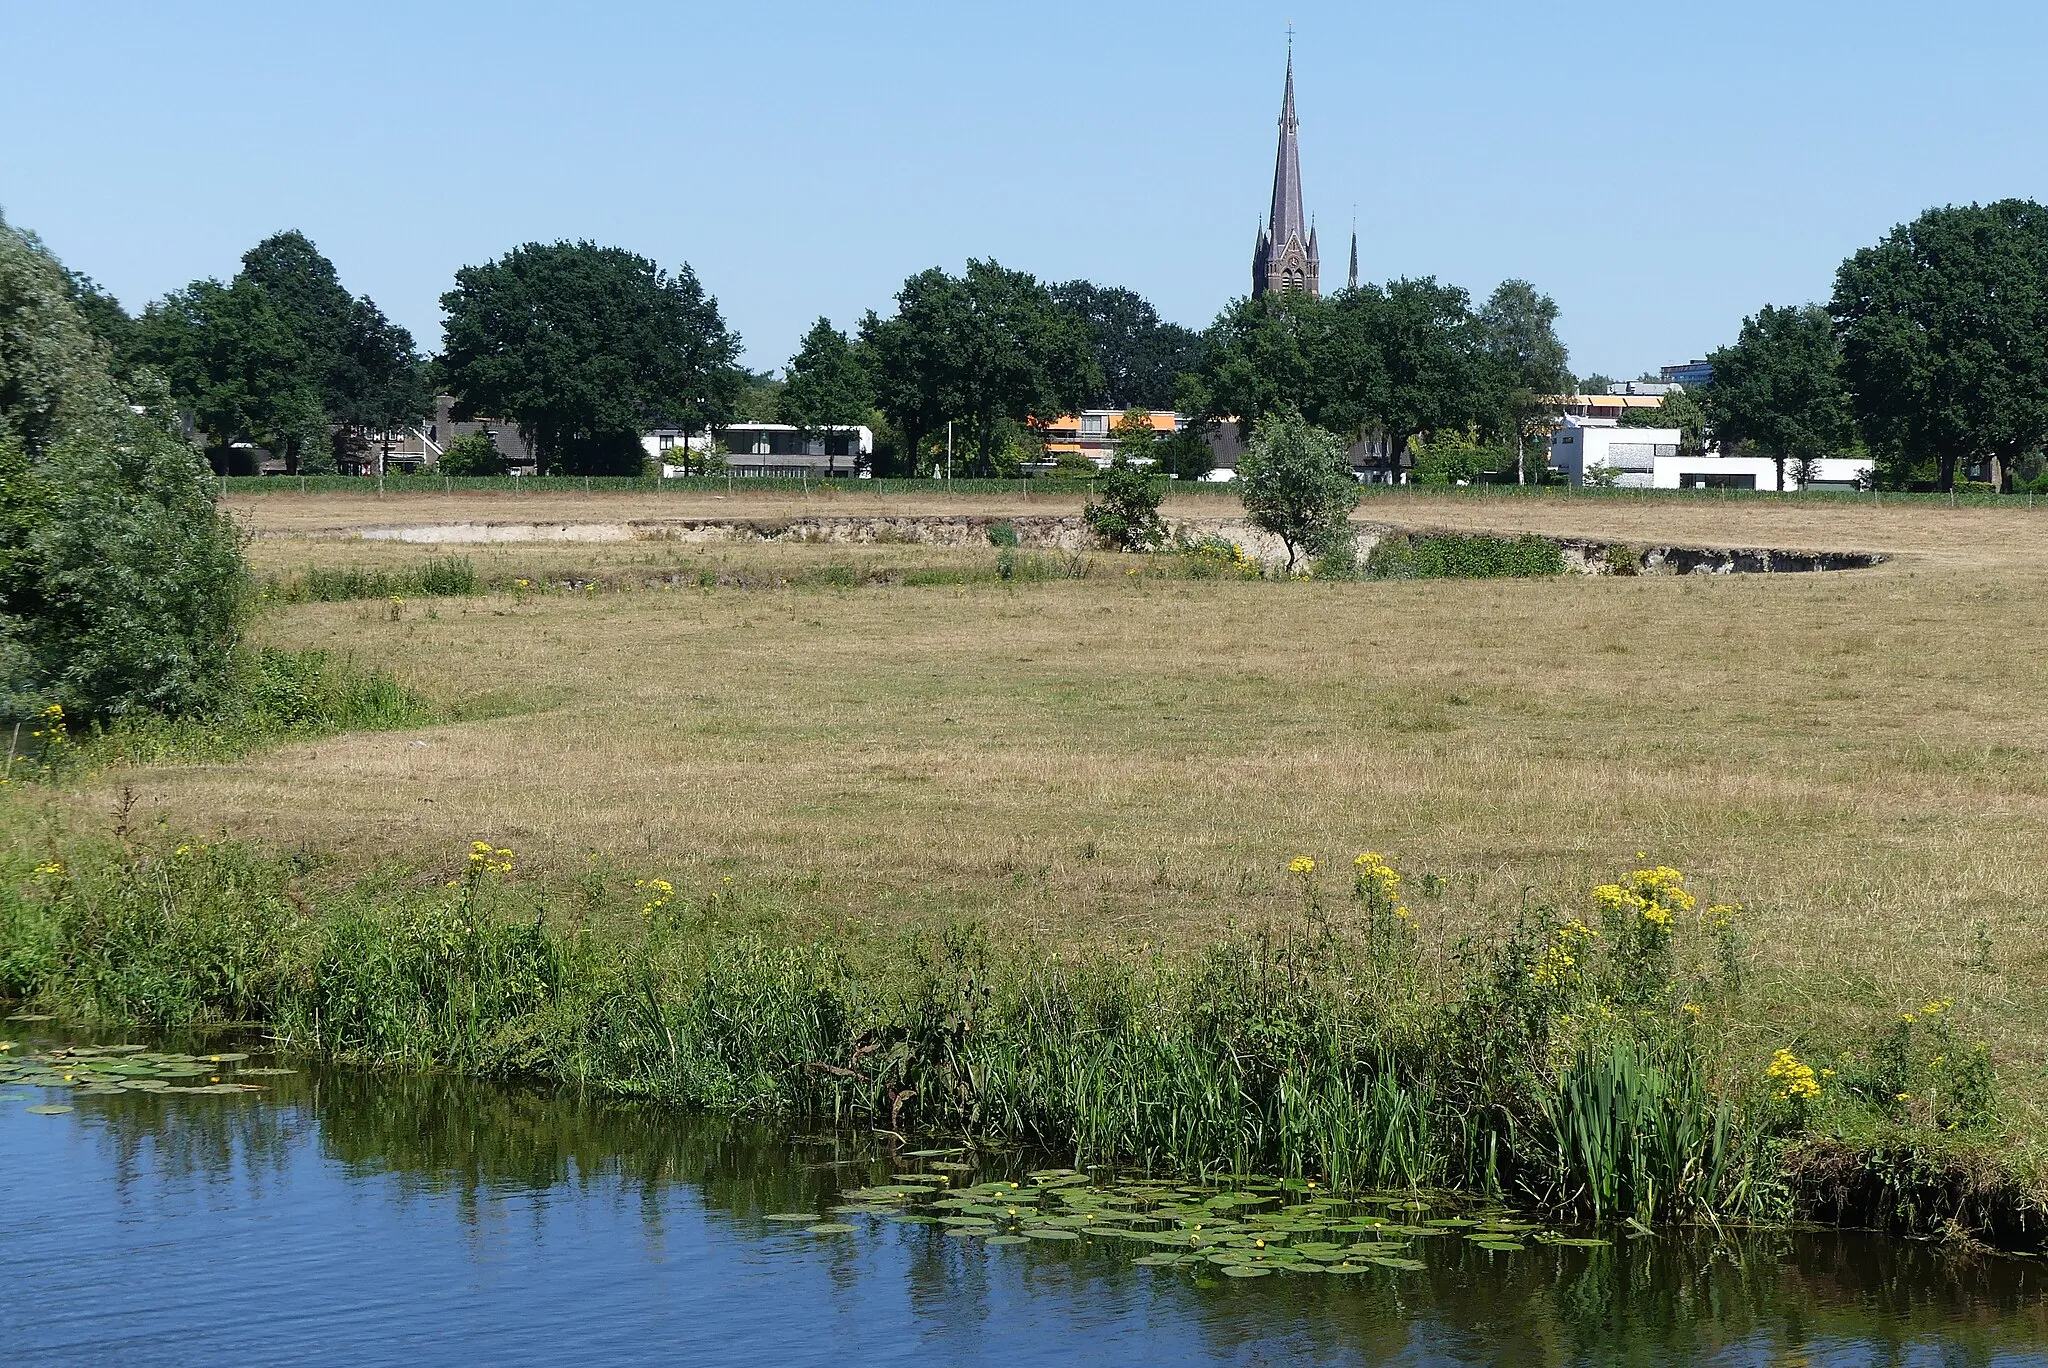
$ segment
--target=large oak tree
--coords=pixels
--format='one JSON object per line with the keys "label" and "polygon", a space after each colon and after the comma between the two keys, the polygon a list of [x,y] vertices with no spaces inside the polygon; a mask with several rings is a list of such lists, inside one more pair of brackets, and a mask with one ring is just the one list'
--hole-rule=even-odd
{"label": "large oak tree", "polygon": [[1841,340],[1844,372],[1856,416],[1871,441],[1933,455],[1941,489],[1952,490],[1959,467],[1973,462],[1995,461],[2002,486],[2009,488],[2016,462],[2048,444],[2048,208],[2028,200],[2010,199],[1990,204],[1934,208],[1849,258],[1839,270],[1829,310]]}
{"label": "large oak tree", "polygon": [[672,276],[652,261],[625,250],[586,242],[529,243],[486,265],[463,267],[441,302],[445,313],[443,373],[463,416],[485,413],[514,420],[546,471],[573,474],[638,474],[642,466],[641,435],[663,420],[701,431],[728,421],[747,378],[737,365],[740,342],[687,264]]}

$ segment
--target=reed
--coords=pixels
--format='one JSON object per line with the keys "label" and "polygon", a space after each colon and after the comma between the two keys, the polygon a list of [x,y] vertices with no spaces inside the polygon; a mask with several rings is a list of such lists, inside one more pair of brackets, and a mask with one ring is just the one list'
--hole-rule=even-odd
{"label": "reed", "polygon": [[[365,883],[316,908],[301,889],[301,867],[238,844],[146,843],[125,832],[33,858],[16,843],[0,869],[0,993],[81,1019],[173,1028],[259,1021],[291,1047],[346,1061],[548,1081],[719,1112],[848,1122],[1047,1148],[1092,1161],[1178,1172],[1279,1172],[1357,1188],[1462,1188],[1598,1219],[1760,1219],[1794,1210],[1782,1156],[1821,1122],[1813,1108],[1787,1108],[1766,1076],[1733,1068],[1696,1004],[1638,990],[1666,968],[1634,942],[1668,934],[1685,961],[1714,933],[1635,916],[1652,929],[1627,943],[1545,909],[1523,910],[1511,934],[1432,962],[1405,932],[1396,873],[1363,857],[1350,899],[1329,898],[1307,873],[1298,923],[1230,936],[1194,955],[1052,954],[963,927],[887,941],[780,941],[710,899],[679,899],[660,881],[642,885],[644,935],[605,934],[511,882],[514,854],[479,843],[449,879]],[[1682,906],[1676,871],[1640,871],[1616,887],[1656,908]]]}

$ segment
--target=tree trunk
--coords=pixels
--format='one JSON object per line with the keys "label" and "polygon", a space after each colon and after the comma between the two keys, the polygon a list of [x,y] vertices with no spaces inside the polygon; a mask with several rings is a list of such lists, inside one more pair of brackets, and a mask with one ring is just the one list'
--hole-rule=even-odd
{"label": "tree trunk", "polygon": [[1945,450],[1938,456],[1938,491],[1946,493],[1953,492],[1958,458],[1953,451]]}

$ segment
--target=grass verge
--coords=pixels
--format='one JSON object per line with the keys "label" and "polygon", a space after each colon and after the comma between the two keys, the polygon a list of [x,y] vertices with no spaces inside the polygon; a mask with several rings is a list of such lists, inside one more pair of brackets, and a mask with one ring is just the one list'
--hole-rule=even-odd
{"label": "grass verge", "polygon": [[[1051,953],[964,926],[879,940],[854,934],[790,940],[725,884],[691,898],[662,880],[615,877],[598,861],[576,900],[513,883],[514,854],[481,842],[441,874],[361,883],[316,908],[300,883],[307,867],[242,845],[65,836],[53,825],[37,850],[17,835],[0,856],[0,993],[79,1019],[172,1028],[227,1021],[264,1023],[291,1047],[358,1062],[531,1078],[719,1111],[829,1120],[1038,1145],[1092,1160],[1187,1172],[1277,1171],[1346,1186],[1460,1188],[1597,1220],[1769,1220],[1819,1214],[2026,1245],[2048,1233],[2040,1182],[1987,1152],[1995,1093],[1989,1066],[1948,1030],[1943,1004],[1828,1053],[1779,1051],[1759,1070],[1730,1046],[1744,1007],[1738,908],[1698,905],[1676,870],[1646,868],[1595,890],[1585,919],[1534,904],[1503,920],[1501,933],[1434,949],[1416,938],[1397,872],[1364,854],[1334,891],[1310,859],[1295,861],[1301,914],[1284,928],[1238,932],[1191,954]],[[620,896],[639,904],[633,934],[602,913]]]}

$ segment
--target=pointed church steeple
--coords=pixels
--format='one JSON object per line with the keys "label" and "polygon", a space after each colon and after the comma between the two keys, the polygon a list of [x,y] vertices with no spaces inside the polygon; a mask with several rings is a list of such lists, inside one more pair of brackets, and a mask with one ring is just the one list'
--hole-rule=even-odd
{"label": "pointed church steeple", "polygon": [[1347,289],[1356,290],[1358,286],[1358,274],[1359,266],[1357,233],[1354,218],[1354,223],[1351,235],[1349,268],[1347,282]]}
{"label": "pointed church steeple", "polygon": [[1290,27],[1288,51],[1271,205],[1265,229],[1260,233],[1255,250],[1252,291],[1255,298],[1270,292],[1303,291],[1313,296],[1318,294],[1319,257],[1313,228],[1305,215],[1300,180],[1298,133],[1292,65],[1292,35]]}

